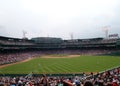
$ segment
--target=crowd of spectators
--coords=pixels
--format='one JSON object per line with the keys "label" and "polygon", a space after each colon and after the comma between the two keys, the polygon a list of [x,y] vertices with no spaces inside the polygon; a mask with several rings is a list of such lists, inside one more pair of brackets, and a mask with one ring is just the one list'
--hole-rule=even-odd
{"label": "crowd of spectators", "polygon": [[91,80],[89,81],[94,82],[92,83],[96,86],[120,86],[120,67],[116,68],[113,68],[115,69],[105,71],[102,73],[97,73],[97,74],[93,76],[92,74],[91,77],[88,77],[87,80]]}
{"label": "crowd of spectators", "polygon": [[115,68],[111,70],[104,71],[104,72],[93,75],[95,74],[91,73],[90,72],[89,76],[86,76],[84,73],[84,76],[47,76],[44,74],[41,76],[37,75],[39,76],[35,76],[33,75],[35,74],[31,73],[25,76],[13,77],[8,76],[4,76],[0,77],[0,86],[120,86],[120,66],[119,68]]}
{"label": "crowd of spectators", "polygon": [[[2,65],[12,63],[18,62],[31,58],[43,55],[56,54],[61,54],[76,55],[97,55],[104,54],[108,54],[112,52],[114,52],[114,50],[105,50],[101,49],[103,50],[97,49],[99,50],[95,49],[96,50],[93,49],[89,50],[85,49],[84,51],[84,49],[78,50],[80,49],[76,50],[78,49],[74,50],[47,50],[41,51],[43,50],[39,51],[30,51],[22,52],[8,53],[0,53],[0,65]],[[116,50],[115,51],[116,53]]]}
{"label": "crowd of spectators", "polygon": [[23,61],[27,59],[39,56],[39,53],[35,52],[19,52],[15,53],[0,53],[0,65],[8,64],[18,62]]}
{"label": "crowd of spectators", "polygon": [[[85,74],[83,74],[84,76],[52,76],[45,76],[47,75],[39,76],[34,76],[34,74],[32,73],[25,76],[12,77],[8,76],[1,76],[0,79],[0,86],[120,86],[120,67],[111,70],[105,71],[102,73],[98,73],[94,75],[93,73],[89,74],[89,76],[88,76]],[[63,51],[57,50],[50,50],[46,51],[29,51],[25,52],[9,53],[0,53],[0,65],[12,63],[22,61],[31,58],[35,58],[33,57],[49,54],[67,54],[77,54],[84,55],[85,54],[89,55],[109,53],[114,52],[115,51],[109,50],[61,50]]]}

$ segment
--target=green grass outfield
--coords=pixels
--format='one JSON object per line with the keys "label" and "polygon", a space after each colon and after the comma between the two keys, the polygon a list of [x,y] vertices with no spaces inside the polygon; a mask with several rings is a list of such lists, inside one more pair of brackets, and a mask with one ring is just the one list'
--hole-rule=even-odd
{"label": "green grass outfield", "polygon": [[77,56],[79,57],[69,58],[37,58],[30,60],[30,61],[17,64],[16,64],[2,68],[0,68],[0,74],[27,74],[31,72],[38,74],[47,73],[45,74],[49,74],[53,73],[51,74],[62,73],[73,73],[90,72],[97,72],[104,71],[111,68],[118,66],[120,66],[120,57],[118,56]]}

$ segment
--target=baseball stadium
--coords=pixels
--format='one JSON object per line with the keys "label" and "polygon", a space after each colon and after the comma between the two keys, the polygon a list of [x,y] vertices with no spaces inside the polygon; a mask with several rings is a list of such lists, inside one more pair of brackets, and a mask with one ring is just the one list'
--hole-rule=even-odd
{"label": "baseball stadium", "polygon": [[120,86],[120,0],[0,0],[0,86]]}
{"label": "baseball stadium", "polygon": [[[23,39],[0,36],[0,73],[1,79],[0,77],[1,86],[3,83],[8,84],[12,84],[16,86],[16,84],[20,84],[20,86],[24,86],[27,82],[30,82],[36,86],[41,86],[39,82],[40,82],[39,79],[44,76],[45,77],[50,77],[46,79],[50,81],[47,81],[52,84],[59,84],[63,83],[68,85],[63,85],[66,86],[80,86],[81,82],[82,84],[84,80],[90,80],[94,79],[94,85],[103,86],[101,85],[106,86],[103,84],[107,84],[114,79],[115,79],[118,84],[119,82],[120,76],[120,39],[118,38],[110,37],[106,39],[107,38],[101,38],[81,39],[75,39],[63,40],[62,38],[44,37],[37,37],[29,39],[25,38]],[[69,81],[73,81],[71,80],[76,79],[74,83],[67,82]],[[62,78],[62,81],[58,81],[63,77],[65,78]],[[11,79],[11,82],[6,82]],[[49,85],[52,86],[57,86],[55,85]],[[57,82],[52,82],[52,81],[56,81]],[[106,80],[110,80],[110,81],[106,81]],[[99,79],[99,81],[96,80]]]}

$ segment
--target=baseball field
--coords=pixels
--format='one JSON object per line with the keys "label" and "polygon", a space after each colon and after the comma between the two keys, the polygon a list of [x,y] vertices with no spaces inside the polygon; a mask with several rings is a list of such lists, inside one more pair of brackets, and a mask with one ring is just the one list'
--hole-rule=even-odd
{"label": "baseball field", "polygon": [[72,55],[45,55],[47,56],[42,56],[30,59],[26,61],[20,62],[5,66],[0,68],[0,74],[27,74],[31,72],[35,73],[36,74],[40,74],[44,73],[49,74],[56,74],[61,73],[59,74],[66,73],[80,73],[84,72],[88,73],[93,72],[97,73],[98,72],[105,71],[105,70],[119,66],[120,66],[120,57],[118,56],[88,56]]}

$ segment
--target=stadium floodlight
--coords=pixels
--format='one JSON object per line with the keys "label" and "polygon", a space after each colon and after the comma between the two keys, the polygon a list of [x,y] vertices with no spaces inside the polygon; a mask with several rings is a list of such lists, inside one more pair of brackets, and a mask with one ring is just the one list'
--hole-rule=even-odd
{"label": "stadium floodlight", "polygon": [[28,33],[24,30],[22,31],[23,33],[23,39],[26,39],[26,34]]}
{"label": "stadium floodlight", "polygon": [[102,28],[102,29],[105,33],[105,38],[108,39],[108,32],[110,28],[110,26],[105,26],[103,27]]}
{"label": "stadium floodlight", "polygon": [[70,33],[70,37],[72,41],[73,39],[73,33]]}

